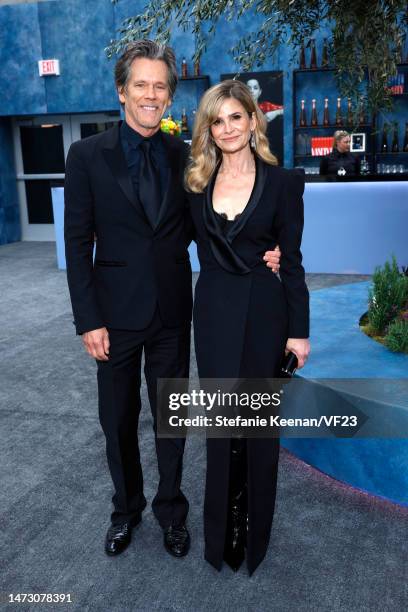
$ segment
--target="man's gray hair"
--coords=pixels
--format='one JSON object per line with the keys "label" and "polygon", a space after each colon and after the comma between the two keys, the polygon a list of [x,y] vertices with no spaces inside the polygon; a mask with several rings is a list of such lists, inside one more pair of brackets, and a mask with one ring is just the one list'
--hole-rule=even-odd
{"label": "man's gray hair", "polygon": [[171,99],[173,98],[177,85],[178,79],[175,54],[171,47],[163,45],[151,40],[146,39],[142,39],[129,44],[124,52],[117,62],[115,68],[115,82],[117,90],[121,92],[126,86],[130,77],[132,64],[135,59],[140,58],[145,58],[153,60],[162,60],[166,65],[168,69],[168,85]]}

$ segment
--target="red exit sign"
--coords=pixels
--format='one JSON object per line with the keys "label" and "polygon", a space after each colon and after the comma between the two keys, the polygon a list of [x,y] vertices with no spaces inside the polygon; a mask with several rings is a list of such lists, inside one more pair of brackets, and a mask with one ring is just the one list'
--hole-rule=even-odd
{"label": "red exit sign", "polygon": [[39,75],[41,76],[60,75],[60,67],[58,59],[47,59],[45,60],[40,60],[38,63],[39,71]]}

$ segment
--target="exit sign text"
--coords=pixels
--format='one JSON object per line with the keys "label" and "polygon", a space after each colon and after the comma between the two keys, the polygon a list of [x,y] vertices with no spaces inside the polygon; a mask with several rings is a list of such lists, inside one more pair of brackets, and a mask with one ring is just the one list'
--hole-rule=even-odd
{"label": "exit sign text", "polygon": [[60,75],[60,71],[59,60],[55,59],[48,59],[44,60],[40,60],[38,63],[39,69],[39,75],[41,76]]}

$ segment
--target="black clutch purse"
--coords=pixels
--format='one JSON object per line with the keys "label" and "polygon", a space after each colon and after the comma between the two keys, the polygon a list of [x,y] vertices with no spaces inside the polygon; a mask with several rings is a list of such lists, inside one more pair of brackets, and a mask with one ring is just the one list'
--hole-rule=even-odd
{"label": "black clutch purse", "polygon": [[281,366],[280,375],[283,378],[292,378],[295,373],[298,366],[298,362],[297,357],[293,352],[290,352],[283,358]]}

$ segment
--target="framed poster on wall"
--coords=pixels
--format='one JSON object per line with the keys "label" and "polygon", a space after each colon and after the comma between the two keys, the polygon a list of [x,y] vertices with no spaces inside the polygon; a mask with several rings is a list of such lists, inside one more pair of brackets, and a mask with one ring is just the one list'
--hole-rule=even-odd
{"label": "framed poster on wall", "polygon": [[[283,164],[284,145],[283,132],[283,114],[284,110],[283,101],[283,71],[263,71],[261,72],[248,72],[239,74],[236,78],[246,84],[249,88],[254,99],[264,114],[268,122],[267,133],[272,153],[277,157],[280,165]],[[220,78],[223,80],[235,78],[236,74],[222,74]]]}

